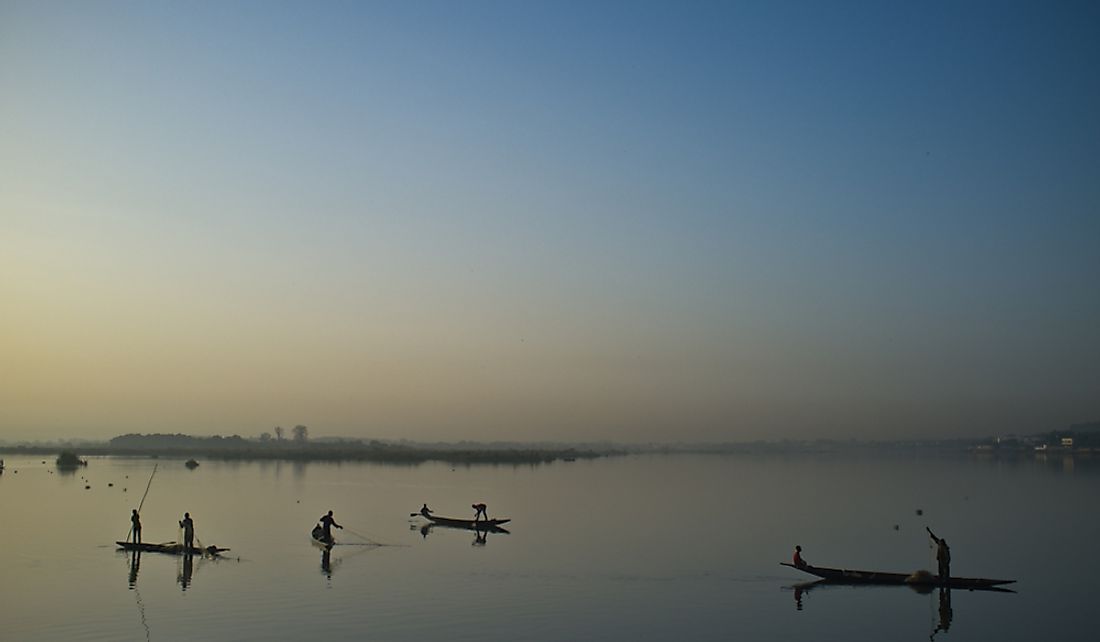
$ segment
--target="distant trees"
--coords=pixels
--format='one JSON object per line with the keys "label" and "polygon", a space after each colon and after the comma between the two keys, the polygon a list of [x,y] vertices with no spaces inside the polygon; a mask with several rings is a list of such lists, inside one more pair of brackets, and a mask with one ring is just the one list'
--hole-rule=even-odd
{"label": "distant trees", "polygon": [[272,441],[272,434],[266,431],[261,433],[259,437],[260,441],[265,443]]}
{"label": "distant trees", "polygon": [[278,441],[282,441],[284,438],[284,429],[280,426],[276,426],[274,429],[275,436]]}
{"label": "distant trees", "polygon": [[308,440],[308,427],[304,425],[296,425],[292,431],[294,441],[299,444],[305,444]]}

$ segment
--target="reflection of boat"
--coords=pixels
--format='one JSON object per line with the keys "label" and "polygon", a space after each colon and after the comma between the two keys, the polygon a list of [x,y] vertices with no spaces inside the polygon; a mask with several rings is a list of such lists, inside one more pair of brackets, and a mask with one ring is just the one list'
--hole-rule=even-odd
{"label": "reflection of boat", "polygon": [[117,541],[118,548],[129,551],[153,552],[177,555],[182,555],[186,554],[195,555],[199,555],[208,554],[212,556],[216,556],[223,552],[231,550],[228,548],[221,548],[214,546],[209,546],[205,548],[192,547],[186,550],[183,544],[175,542],[170,542],[157,544],[149,543],[138,543]]}
{"label": "reflection of boat", "polygon": [[920,571],[909,574],[827,568],[807,565],[799,567],[789,563],[780,564],[822,578],[828,582],[838,584],[868,584],[891,585],[907,585],[915,587],[932,587],[945,586],[949,588],[978,589],[986,589],[1000,585],[1013,583],[1017,580],[950,577],[946,583],[941,583],[939,577],[925,571]]}
{"label": "reflection of boat", "polygon": [[322,526],[316,525],[311,532],[311,539],[314,544],[327,548],[331,548],[336,543],[334,538],[325,538]]}
{"label": "reflection of boat", "polygon": [[499,526],[512,521],[509,519],[492,519],[475,521],[470,519],[461,519],[441,517],[430,515],[423,515],[435,525],[456,528],[462,528],[470,530],[487,530],[492,531],[497,530],[507,532]]}

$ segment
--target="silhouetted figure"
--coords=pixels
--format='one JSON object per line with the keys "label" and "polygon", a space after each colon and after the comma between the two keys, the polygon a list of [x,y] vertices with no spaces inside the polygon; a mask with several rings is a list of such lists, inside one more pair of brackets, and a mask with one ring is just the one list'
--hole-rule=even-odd
{"label": "silhouetted figure", "polygon": [[432,511],[427,507],[426,502],[419,511],[422,516],[426,517],[430,517]]}
{"label": "silhouetted figure", "polygon": [[322,526],[324,540],[328,543],[334,542],[331,530],[334,527],[342,529],[343,527],[335,522],[333,515],[333,511],[329,510],[327,514],[321,517],[319,521]]}
{"label": "silhouetted figure", "polygon": [[194,524],[189,514],[185,512],[184,519],[179,522],[179,525],[183,530],[184,549],[185,553],[189,553],[193,547],[194,537]]}
{"label": "silhouetted figure", "polygon": [[938,573],[941,584],[946,584],[950,577],[950,565],[951,557],[949,547],[945,539],[939,538],[927,527],[925,528],[933,540],[937,545],[936,557],[938,565]]}
{"label": "silhouetted figure", "polygon": [[142,539],[141,534],[142,529],[139,515],[137,509],[133,509],[131,518],[132,524],[133,541],[136,543],[141,543]]}
{"label": "silhouetted figure", "polygon": [[475,540],[470,544],[473,546],[482,546],[486,545],[487,541],[487,536],[488,530],[475,529]]}
{"label": "silhouetted figure", "polygon": [[803,610],[803,604],[802,600],[803,596],[803,588],[798,586],[794,587],[794,597],[796,605],[796,610],[800,611]]}
{"label": "silhouetted figure", "polygon": [[330,578],[332,577],[331,554],[331,548],[325,547],[322,551],[321,566],[324,573]]}
{"label": "silhouetted figure", "polygon": [[487,508],[486,504],[482,503],[476,503],[471,505],[474,510],[475,508],[475,514],[474,521],[479,521],[480,517],[484,516],[485,520],[489,519],[487,515]]}
{"label": "silhouetted figure", "polygon": [[801,554],[801,546],[796,545],[794,554],[793,555],[793,564],[795,567],[802,568],[809,566],[802,557]]}

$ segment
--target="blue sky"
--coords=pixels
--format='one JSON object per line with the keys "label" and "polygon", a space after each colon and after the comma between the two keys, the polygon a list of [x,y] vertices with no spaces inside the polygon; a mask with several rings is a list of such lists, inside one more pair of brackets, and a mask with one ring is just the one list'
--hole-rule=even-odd
{"label": "blue sky", "polygon": [[14,382],[0,395],[0,437],[109,436],[128,429],[254,434],[278,424],[308,423],[314,433],[430,439],[708,439],[933,436],[1037,431],[1100,417],[1100,180],[1100,78],[1100,8],[1086,3],[128,3],[0,3],[0,266],[8,312],[0,322],[0,354]]}

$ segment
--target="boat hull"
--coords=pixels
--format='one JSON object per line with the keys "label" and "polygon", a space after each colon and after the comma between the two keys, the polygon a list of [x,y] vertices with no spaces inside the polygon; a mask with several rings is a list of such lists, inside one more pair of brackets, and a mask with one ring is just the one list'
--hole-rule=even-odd
{"label": "boat hull", "polygon": [[319,526],[315,526],[311,533],[311,541],[316,545],[327,548],[331,548],[336,543],[334,539],[325,539],[323,529]]}
{"label": "boat hull", "polygon": [[500,526],[511,521],[510,519],[501,519],[479,520],[460,519],[432,516],[425,516],[432,524],[441,526],[471,530],[487,530],[491,531],[496,529],[501,530]]}
{"label": "boat hull", "polygon": [[926,586],[970,589],[991,587],[1014,583],[1016,580],[952,577],[943,583],[938,576],[926,573],[913,573],[909,574],[817,567],[808,565],[798,566],[788,563],[780,564],[816,576],[833,583]]}
{"label": "boat hull", "polygon": [[172,542],[156,544],[150,543],[138,543],[117,541],[116,544],[120,549],[135,552],[151,552],[178,555],[201,555],[205,554],[216,555],[231,549],[212,546],[205,548],[194,547],[186,548],[183,544]]}

